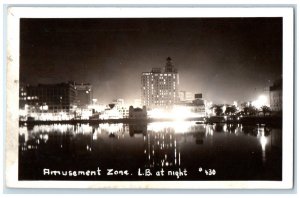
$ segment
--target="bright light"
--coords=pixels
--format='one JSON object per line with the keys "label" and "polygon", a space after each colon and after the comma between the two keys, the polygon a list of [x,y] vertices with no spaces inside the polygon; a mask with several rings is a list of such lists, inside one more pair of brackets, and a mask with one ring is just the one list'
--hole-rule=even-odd
{"label": "bright light", "polygon": [[118,119],[123,118],[123,115],[115,108],[107,110],[106,110],[103,112],[102,113],[99,117],[101,119]]}
{"label": "bright light", "polygon": [[40,110],[45,111],[49,110],[48,109],[48,105],[42,105],[41,107],[40,105]]}
{"label": "bright light", "polygon": [[236,108],[238,105],[237,101],[234,101],[233,104]]}
{"label": "bright light", "polygon": [[52,113],[42,113],[40,117],[39,115],[39,120],[55,120],[53,117]]}
{"label": "bright light", "polygon": [[[32,132],[34,133],[49,133],[55,131],[62,133],[73,130],[73,126],[64,124],[55,124],[51,125],[35,125]],[[40,137],[40,138],[44,139],[41,134]]]}
{"label": "bright light", "polygon": [[172,119],[180,120],[184,120],[186,118],[192,117],[196,117],[196,115],[190,111],[189,110],[188,108],[181,106],[175,106],[171,112],[171,115],[170,116],[174,118]]}
{"label": "bright light", "polygon": [[149,123],[148,128],[149,131],[157,132],[161,132],[166,130],[167,129],[171,129],[172,132],[177,133],[184,133],[188,131],[191,131],[192,126],[196,125],[194,123],[194,122],[181,121],[178,121],[174,122],[157,122]]}
{"label": "bright light", "polygon": [[19,109],[19,115],[22,116],[26,116],[27,115],[27,111],[24,109]]}
{"label": "bright light", "polygon": [[267,142],[267,138],[265,136],[261,136],[260,138],[260,142],[262,147],[262,150],[265,151],[266,146]]}
{"label": "bright light", "polygon": [[104,123],[106,124],[101,124],[99,125],[100,127],[101,132],[116,133],[121,132],[123,128],[123,124],[121,123],[116,124],[112,124]]}
{"label": "bright light", "polygon": [[81,115],[81,119],[89,119],[90,116],[92,116],[92,110],[90,109],[84,109],[83,111],[82,109]]}
{"label": "bright light", "polygon": [[259,108],[265,105],[268,106],[268,100],[266,96],[265,95],[261,95],[256,99],[258,100],[253,101],[252,104],[254,106],[257,108]]}
{"label": "bright light", "polygon": [[226,111],[226,107],[227,106],[223,105],[222,110],[224,113]]}
{"label": "bright light", "polygon": [[148,113],[149,117],[152,118],[165,118],[166,116],[166,114],[163,110],[159,109],[153,109],[152,111],[151,109]]}
{"label": "bright light", "polygon": [[96,104],[97,103],[97,99],[93,98],[95,99],[92,99],[93,104]]}
{"label": "bright light", "polygon": [[28,141],[28,135],[29,137],[27,127],[20,127],[19,130],[19,134],[24,136],[25,143],[26,142]]}
{"label": "bright light", "polygon": [[190,118],[201,117],[200,113],[198,113],[192,112],[190,108],[185,106],[174,106],[172,110],[166,111],[168,110],[156,109],[151,110],[148,112],[148,116],[151,118],[166,119],[183,120],[187,118]]}
{"label": "bright light", "polygon": [[60,115],[60,120],[69,120],[69,117],[67,113],[65,112],[61,112],[59,113]]}
{"label": "bright light", "polygon": [[262,132],[260,137],[259,139],[262,149],[262,159],[264,163],[266,159],[266,146],[268,142],[268,139],[264,136],[264,132]]}

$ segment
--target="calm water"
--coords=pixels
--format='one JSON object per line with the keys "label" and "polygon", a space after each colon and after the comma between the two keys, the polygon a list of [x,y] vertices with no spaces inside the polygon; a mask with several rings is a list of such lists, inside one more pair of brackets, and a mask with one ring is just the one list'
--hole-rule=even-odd
{"label": "calm water", "polygon": [[56,124],[52,125],[40,125],[19,127],[19,180],[26,180],[281,180],[282,156],[282,129],[261,125],[246,126],[239,124],[218,124],[208,125],[191,122],[154,122],[155,123],[129,125],[125,124],[101,124],[92,126],[87,124],[67,125]]}

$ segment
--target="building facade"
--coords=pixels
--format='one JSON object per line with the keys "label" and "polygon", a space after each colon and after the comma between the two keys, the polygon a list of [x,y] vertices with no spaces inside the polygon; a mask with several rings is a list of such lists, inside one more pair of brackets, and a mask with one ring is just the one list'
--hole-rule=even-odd
{"label": "building facade", "polygon": [[193,114],[193,116],[202,117],[206,116],[207,112],[206,111],[206,101],[202,98],[202,94],[201,93],[199,94],[195,94],[193,100],[190,102],[184,101],[180,101],[177,105],[176,103],[176,107],[181,108],[183,108],[188,112]]}
{"label": "building facade", "polygon": [[270,107],[272,111],[276,111],[278,112],[282,111],[282,80],[279,80],[275,82],[270,88],[269,95],[270,93]]}
{"label": "building facade", "polygon": [[145,106],[142,107],[144,108],[135,108],[132,106],[130,106],[129,109],[129,118],[132,119],[147,119],[147,111]]}
{"label": "building facade", "polygon": [[119,99],[115,99],[113,100],[113,104],[115,104],[115,105],[114,109],[115,107],[118,111],[122,119],[123,118],[128,118],[129,115],[129,111],[128,107],[125,106],[125,100],[120,98]]}
{"label": "building facade", "polygon": [[140,99],[134,99],[134,106],[137,107],[142,107],[142,100]]}
{"label": "building facade", "polygon": [[188,103],[193,101],[194,99],[194,97],[192,93],[187,91],[179,91],[179,98],[180,102],[186,102]]}
{"label": "building facade", "polygon": [[35,86],[31,85],[28,85],[20,87],[20,108],[24,108],[25,106],[29,108],[29,112],[42,112],[40,111],[56,113],[61,112],[68,112],[72,109],[75,104],[76,94],[74,84],[70,83],[61,83],[59,84],[39,84]]}
{"label": "building facade", "polygon": [[114,104],[118,107],[123,107],[125,104],[125,100],[120,98],[119,99],[115,99],[113,100],[113,104]]}
{"label": "building facade", "polygon": [[92,85],[88,83],[75,83],[76,97],[76,104],[80,107],[85,107],[91,104],[92,98]]}
{"label": "building facade", "polygon": [[206,102],[202,97],[202,93],[197,93],[196,95],[195,93],[195,98],[192,103],[193,104],[192,106],[193,108],[192,107],[192,112],[199,114],[201,116],[206,116]]}
{"label": "building facade", "polygon": [[179,75],[177,69],[175,69],[172,63],[172,59],[168,56],[165,68],[153,68],[151,72],[143,72],[141,77],[142,91],[141,89],[142,95],[141,99],[142,101],[142,105],[145,105],[148,109],[155,108],[167,108],[171,107],[179,101]]}

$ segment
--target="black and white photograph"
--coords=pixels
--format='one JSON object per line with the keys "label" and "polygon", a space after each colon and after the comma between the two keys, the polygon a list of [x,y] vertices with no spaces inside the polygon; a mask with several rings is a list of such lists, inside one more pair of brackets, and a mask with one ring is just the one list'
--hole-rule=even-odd
{"label": "black and white photograph", "polygon": [[284,60],[284,16],[230,16],[219,14],[215,16],[178,16],[102,17],[63,17],[20,17],[18,29],[19,40],[18,71],[16,75],[18,80],[16,96],[18,105],[16,114],[17,154],[17,182],[35,181],[52,182],[58,181],[109,182],[185,182],[225,182],[254,181],[281,183],[284,179],[284,159],[288,152],[284,152],[285,136],[292,133],[292,124],[288,130],[282,116],[286,113],[285,103],[294,103],[285,97],[285,82],[290,82],[294,75],[284,74],[284,68],[292,68]]}

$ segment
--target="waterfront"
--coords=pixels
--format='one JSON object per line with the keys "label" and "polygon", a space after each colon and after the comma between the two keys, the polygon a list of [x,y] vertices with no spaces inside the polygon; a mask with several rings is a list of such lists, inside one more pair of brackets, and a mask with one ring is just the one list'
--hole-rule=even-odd
{"label": "waterfront", "polygon": [[[123,123],[104,123],[92,125],[88,124],[61,124],[20,126],[19,131],[19,180],[128,180],[132,181],[153,180],[272,180],[281,180],[282,174],[282,129],[263,125],[252,125],[217,123],[213,124],[198,124],[194,121],[179,121],[175,122],[159,122],[127,124]],[[96,171],[101,169],[101,175],[73,175],[74,171]],[[55,174],[47,174],[49,170],[62,171],[73,171],[71,175]],[[118,170],[117,174],[109,175],[108,169]],[[155,175],[163,169],[165,174]],[[149,170],[153,174],[148,176],[145,170]],[[179,178],[175,171],[183,173]]]}

